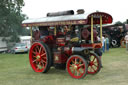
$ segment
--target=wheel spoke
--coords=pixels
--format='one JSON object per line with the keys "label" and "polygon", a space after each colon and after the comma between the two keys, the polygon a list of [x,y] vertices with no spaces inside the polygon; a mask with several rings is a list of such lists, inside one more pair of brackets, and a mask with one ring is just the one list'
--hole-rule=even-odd
{"label": "wheel spoke", "polygon": [[36,58],[35,60],[31,63],[35,63],[36,62]]}
{"label": "wheel spoke", "polygon": [[37,70],[39,70],[39,67],[37,65]]}
{"label": "wheel spoke", "polygon": [[92,66],[90,66],[90,72],[93,72]]}
{"label": "wheel spoke", "polygon": [[36,58],[38,56],[33,56],[33,58]]}
{"label": "wheel spoke", "polygon": [[73,69],[73,75],[75,75],[75,69]]}
{"label": "wheel spoke", "polygon": [[75,65],[77,62],[77,58],[75,58]]}
{"label": "wheel spoke", "polygon": [[39,53],[40,55],[41,52],[41,48],[40,46]]}
{"label": "wheel spoke", "polygon": [[70,64],[71,65],[69,66],[74,68],[74,66]]}
{"label": "wheel spoke", "polygon": [[46,61],[42,59],[41,61],[46,64]]}
{"label": "wheel spoke", "polygon": [[39,47],[41,46],[37,45],[36,48],[37,48],[37,52],[39,52]]}
{"label": "wheel spoke", "polygon": [[44,64],[43,61],[41,61],[43,68],[46,66]]}
{"label": "wheel spoke", "polygon": [[39,65],[41,65],[41,62],[39,62]]}
{"label": "wheel spoke", "polygon": [[92,62],[95,64],[97,64],[97,60],[96,62]]}
{"label": "wheel spoke", "polygon": [[93,71],[94,73],[95,71],[95,70],[92,65],[91,67]]}
{"label": "wheel spoke", "polygon": [[80,60],[82,59],[79,59],[79,63],[80,65],[82,61]]}
{"label": "wheel spoke", "polygon": [[79,69],[77,70],[80,74],[80,75],[84,73],[81,73]]}
{"label": "wheel spoke", "polygon": [[38,70],[42,69],[42,67],[39,63],[37,66]]}
{"label": "wheel spoke", "polygon": [[78,68],[79,67],[80,68],[85,65],[83,64],[79,64]]}
{"label": "wheel spoke", "polygon": [[99,67],[98,66],[94,64],[95,67]]}
{"label": "wheel spoke", "polygon": [[70,61],[74,64],[76,63],[72,60]]}
{"label": "wheel spoke", "polygon": [[47,55],[45,54],[47,53],[43,53],[43,54],[40,55],[42,56]]}
{"label": "wheel spoke", "polygon": [[84,68],[80,68],[79,71],[81,69],[83,71],[86,69]]}
{"label": "wheel spoke", "polygon": [[46,57],[42,57],[42,59],[46,59]]}
{"label": "wheel spoke", "polygon": [[36,53],[38,53],[37,49],[37,45],[34,49]]}
{"label": "wheel spoke", "polygon": [[79,76],[79,71],[77,69],[77,76]]}
{"label": "wheel spoke", "polygon": [[41,53],[45,53],[45,51],[43,47]]}
{"label": "wheel spoke", "polygon": [[95,56],[93,59],[93,63],[95,60]]}
{"label": "wheel spoke", "polygon": [[37,55],[37,52],[32,51],[33,54]]}

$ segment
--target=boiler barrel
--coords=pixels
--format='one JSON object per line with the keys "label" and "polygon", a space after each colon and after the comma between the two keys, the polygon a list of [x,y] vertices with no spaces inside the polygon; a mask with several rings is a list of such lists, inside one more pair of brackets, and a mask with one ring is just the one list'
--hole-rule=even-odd
{"label": "boiler barrel", "polygon": [[72,47],[72,53],[80,53],[85,50],[90,50],[94,48],[89,47]]}

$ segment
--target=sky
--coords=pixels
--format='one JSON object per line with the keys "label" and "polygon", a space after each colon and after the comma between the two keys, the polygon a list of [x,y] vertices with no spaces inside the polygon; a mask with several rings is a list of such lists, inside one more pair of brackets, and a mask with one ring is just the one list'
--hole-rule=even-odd
{"label": "sky", "polygon": [[120,21],[122,22],[126,21],[127,18],[128,20],[128,0],[24,0],[25,4],[25,5],[22,9],[23,12],[22,13],[27,15],[30,18],[35,18],[46,17],[46,14],[49,12],[55,12],[68,10],[72,10],[76,11],[78,9],[83,9],[85,10],[85,14],[88,13],[86,14],[98,11],[103,12],[110,13],[108,14],[112,15],[113,19],[113,23],[118,22],[116,21]]}

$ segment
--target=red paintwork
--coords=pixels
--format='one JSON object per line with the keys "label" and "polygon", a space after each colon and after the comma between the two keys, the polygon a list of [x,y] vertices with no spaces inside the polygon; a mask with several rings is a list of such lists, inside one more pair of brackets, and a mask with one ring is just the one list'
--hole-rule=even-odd
{"label": "red paintwork", "polygon": [[[72,53],[71,48],[62,46],[62,47],[58,47],[58,49],[57,49],[58,51],[57,52],[53,52],[54,55],[54,63],[59,63],[60,65],[61,63],[66,63],[68,58],[69,58],[69,56],[71,56]],[[63,49],[62,47],[64,47]],[[56,59],[57,57],[58,59]]]}
{"label": "red paintwork", "polygon": [[54,52],[54,63],[61,64],[66,62],[68,58],[68,56],[65,56],[67,55],[60,53],[62,52]]}
{"label": "red paintwork", "polygon": [[96,48],[102,48],[102,43],[94,43],[92,44],[81,44],[81,47],[85,47]]}
{"label": "red paintwork", "polygon": [[64,37],[62,38],[56,38],[56,44],[59,46],[65,46],[65,38]]}
{"label": "red paintwork", "polygon": [[100,24],[100,16],[102,16],[102,24],[111,24],[113,20],[112,16],[106,13],[102,12],[95,12],[93,13],[89,15],[88,14],[87,20],[87,24],[91,24],[91,16],[93,16],[93,24]]}
{"label": "red paintwork", "polygon": [[42,39],[39,40],[42,41],[46,43],[47,42],[48,43],[52,43],[53,40],[54,42],[54,37],[52,35],[46,36]]}
{"label": "red paintwork", "polygon": [[73,55],[72,54],[72,46],[71,48],[67,47],[64,47],[64,51],[66,55],[67,54],[69,56]]}

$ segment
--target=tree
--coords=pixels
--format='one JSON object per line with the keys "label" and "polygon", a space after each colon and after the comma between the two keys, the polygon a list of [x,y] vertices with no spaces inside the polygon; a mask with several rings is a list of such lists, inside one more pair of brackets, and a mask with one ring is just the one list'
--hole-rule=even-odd
{"label": "tree", "polygon": [[128,24],[128,19],[125,19],[127,20],[122,23],[127,24]]}
{"label": "tree", "polygon": [[114,24],[117,26],[123,25],[123,23],[119,21],[118,21]]}
{"label": "tree", "polygon": [[26,15],[20,13],[23,11],[21,9],[24,5],[24,1],[22,0],[0,0],[0,36],[5,37],[11,37],[11,41],[12,41],[18,42],[19,41],[18,36],[19,35],[24,35],[25,32],[23,32],[28,30],[22,28],[21,23],[26,17],[27,19]]}

